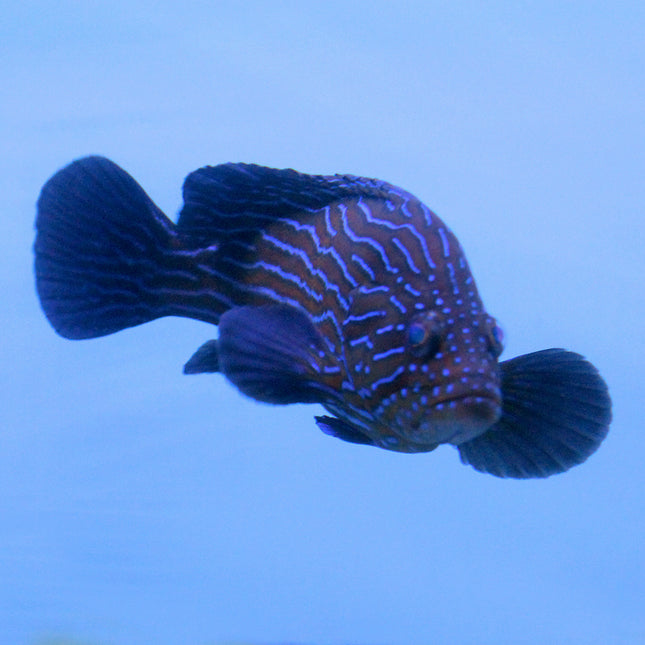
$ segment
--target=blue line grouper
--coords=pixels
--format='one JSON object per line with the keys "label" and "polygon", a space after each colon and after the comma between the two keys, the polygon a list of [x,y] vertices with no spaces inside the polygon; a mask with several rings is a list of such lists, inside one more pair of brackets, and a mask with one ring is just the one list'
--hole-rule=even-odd
{"label": "blue line grouper", "polygon": [[407,453],[428,452],[445,443],[456,445],[463,463],[495,476],[519,478],[547,477],[585,461],[606,437],[612,413],[607,387],[597,370],[579,354],[553,348],[498,362],[503,347],[500,326],[484,309],[460,244],[445,224],[414,196],[385,182],[348,175],[320,176],[239,163],[206,167],[189,174],[183,186],[184,205],[174,225],[125,171],[105,158],[93,156],[77,160],[55,174],[43,187],[37,206],[35,261],[37,291],[46,316],[59,334],[72,339],[99,337],[164,316],[185,316],[218,325],[218,339],[206,342],[185,365],[184,373],[219,372],[250,398],[273,404],[320,403],[330,414],[315,418],[322,431],[345,441]]}

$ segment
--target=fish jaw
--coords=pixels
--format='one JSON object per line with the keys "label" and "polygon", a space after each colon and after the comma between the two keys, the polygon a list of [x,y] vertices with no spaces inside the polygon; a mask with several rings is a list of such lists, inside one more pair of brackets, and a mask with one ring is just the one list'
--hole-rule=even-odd
{"label": "fish jaw", "polygon": [[436,405],[422,421],[418,429],[414,430],[411,434],[416,437],[427,437],[426,441],[457,445],[470,440],[482,434],[498,421],[501,415],[501,401],[491,396],[472,395],[459,399],[453,399]]}
{"label": "fish jaw", "polygon": [[[383,415],[378,418],[378,424],[384,435],[393,434],[399,439],[397,451],[408,444],[417,453],[422,445],[432,447],[445,443],[457,445],[477,437],[484,433],[500,419],[502,412],[501,376],[497,365],[489,363],[486,372],[475,379],[461,380],[457,383],[452,379],[430,388],[402,389],[390,397],[394,405],[387,406]],[[389,437],[386,443],[378,442],[386,448],[396,444]]]}
{"label": "fish jaw", "polygon": [[[492,380],[487,381],[476,388],[439,401],[430,401],[427,395],[422,394],[416,398],[407,396],[407,405],[399,407],[396,413],[387,418],[370,416],[364,413],[358,415],[356,409],[350,409],[341,401],[326,403],[325,408],[367,437],[369,441],[364,442],[392,451],[410,453],[428,452],[445,443],[456,445],[469,441],[483,434],[500,419],[502,412],[502,400],[497,371],[491,375]],[[424,401],[424,408],[419,404]]]}

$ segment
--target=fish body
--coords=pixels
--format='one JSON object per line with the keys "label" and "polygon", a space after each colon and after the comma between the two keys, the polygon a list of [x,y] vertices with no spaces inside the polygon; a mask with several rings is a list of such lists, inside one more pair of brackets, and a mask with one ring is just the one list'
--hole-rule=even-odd
{"label": "fish body", "polygon": [[166,315],[190,317],[218,325],[218,339],[206,342],[183,367],[186,373],[221,372],[248,397],[273,404],[321,403],[331,415],[315,418],[322,431],[345,440],[402,452],[427,452],[446,442],[458,446],[463,462],[500,477],[541,477],[566,470],[594,453],[606,434],[612,412],[607,387],[595,368],[579,355],[563,350],[547,350],[499,363],[503,335],[495,319],[485,311],[460,244],[442,220],[414,196],[385,182],[347,175],[318,176],[248,164],[227,164],[195,170],[184,182],[184,204],[176,224],[168,219],[128,174],[106,158],[90,157],[72,163],[45,183],[38,203],[35,271],[38,294],[47,317],[61,335],[74,339],[101,336]]}

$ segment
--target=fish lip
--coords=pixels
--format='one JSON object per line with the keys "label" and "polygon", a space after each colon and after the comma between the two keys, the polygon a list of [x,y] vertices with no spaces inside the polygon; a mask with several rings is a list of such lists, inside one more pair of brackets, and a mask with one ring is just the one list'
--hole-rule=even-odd
{"label": "fish lip", "polygon": [[493,392],[486,391],[449,397],[437,402],[430,408],[426,422],[428,423],[426,431],[434,441],[456,445],[466,442],[482,434],[498,421],[501,415],[501,398]]}
{"label": "fish lip", "polygon": [[443,398],[434,403],[431,407],[433,410],[438,408],[438,406],[444,406],[451,403],[465,403],[489,401],[497,405],[501,405],[501,396],[496,396],[487,391],[482,393],[472,394],[472,393]]}

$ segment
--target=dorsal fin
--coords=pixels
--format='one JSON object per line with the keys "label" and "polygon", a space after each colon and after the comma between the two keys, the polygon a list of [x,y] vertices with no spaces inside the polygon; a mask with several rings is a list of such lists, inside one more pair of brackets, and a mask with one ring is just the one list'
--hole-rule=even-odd
{"label": "dorsal fin", "polygon": [[315,211],[335,202],[353,197],[378,198],[386,199],[389,192],[398,190],[383,181],[348,175],[323,176],[303,174],[291,169],[275,169],[253,164],[229,163],[220,165],[203,167],[187,176],[183,188],[184,205],[181,211],[177,226],[184,233],[206,235],[213,241],[229,236],[231,232],[251,231],[265,228],[268,222],[277,218],[288,217],[300,212]]}

